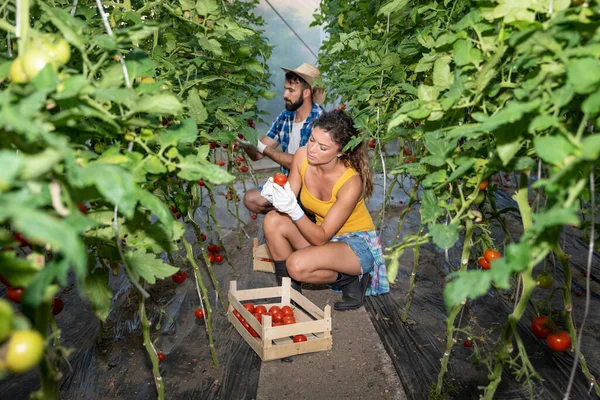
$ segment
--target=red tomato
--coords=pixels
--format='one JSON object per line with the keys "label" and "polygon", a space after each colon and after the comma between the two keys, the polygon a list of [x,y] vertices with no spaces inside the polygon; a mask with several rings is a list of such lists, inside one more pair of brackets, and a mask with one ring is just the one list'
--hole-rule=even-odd
{"label": "red tomato", "polygon": [[533,334],[537,337],[541,339],[547,339],[548,335],[552,333],[553,324],[549,320],[547,316],[537,316],[532,322],[531,330]]}
{"label": "red tomato", "polygon": [[463,343],[464,347],[468,348],[472,347],[472,341],[468,339],[465,339]]}
{"label": "red tomato", "polygon": [[211,264],[215,263],[215,255],[213,253],[209,253],[208,256],[209,261]]}
{"label": "red tomato", "polygon": [[284,186],[286,184],[287,180],[287,176],[281,173],[276,173],[273,177],[273,179],[274,183],[280,186]]}
{"label": "red tomato", "polygon": [[498,251],[491,249],[486,249],[483,256],[490,264],[493,260],[500,258],[501,258],[501,253],[498,252]]}
{"label": "red tomato", "polygon": [[216,162],[216,165],[221,166],[225,166],[226,164],[227,163],[223,160],[220,160]]}
{"label": "red tomato", "polygon": [[245,138],[243,134],[239,133],[237,136],[239,137],[237,138],[244,139]]}
{"label": "red tomato", "polygon": [[581,293],[583,292],[579,290],[575,292],[575,294],[577,297],[581,297],[583,293]]}
{"label": "red tomato", "polygon": [[240,167],[240,171],[243,173],[247,172],[249,170],[248,166],[244,165]]}
{"label": "red tomato", "polygon": [[158,352],[157,357],[159,361],[163,361],[165,358],[166,357],[164,353],[159,353]]}
{"label": "red tomato", "polygon": [[559,352],[567,350],[571,347],[571,339],[569,333],[565,331],[559,331],[559,332],[548,335],[547,339],[547,343],[550,348],[555,351],[559,351]]}
{"label": "red tomato", "polygon": [[257,305],[259,306],[255,306],[255,313],[263,314],[267,312],[267,311],[266,307],[262,305]]}
{"label": "red tomato", "polygon": [[282,312],[278,311],[273,313],[272,316],[273,323],[280,322],[282,322],[284,317],[284,315]]}
{"label": "red tomato", "polygon": [[274,327],[277,326],[283,326],[283,323],[281,322],[273,322],[272,326]]}
{"label": "red tomato", "polygon": [[201,240],[202,242],[206,241],[207,237],[203,232],[201,235]]}
{"label": "red tomato", "polygon": [[224,259],[223,255],[221,254],[217,254],[216,253],[215,258],[216,263],[222,263]]}
{"label": "red tomato", "polygon": [[485,190],[488,186],[489,182],[488,179],[484,179],[480,184],[479,189],[481,191]]}
{"label": "red tomato", "polygon": [[81,213],[85,215],[88,215],[88,210],[87,206],[83,203],[82,202],[78,202],[77,205],[78,208]]}
{"label": "red tomato", "polygon": [[215,254],[221,253],[220,252],[221,250],[219,246],[211,243],[207,247],[208,252]]}
{"label": "red tomato", "polygon": [[481,257],[480,257],[478,261],[478,263],[482,268],[487,270],[491,268],[490,264],[485,258]]}
{"label": "red tomato", "polygon": [[375,148],[376,146],[376,140],[374,139],[370,139],[368,142],[368,147],[371,148]]}
{"label": "red tomato", "polygon": [[187,277],[187,273],[185,272],[179,272],[172,275],[172,279],[175,283],[179,284],[183,283],[186,279]]}
{"label": "red tomato", "polygon": [[52,310],[53,315],[57,315],[62,311],[64,307],[64,303],[60,297],[56,297],[54,298],[53,299],[52,308],[51,312]]}
{"label": "red tomato", "polygon": [[249,326],[248,331],[252,336],[256,338],[260,337],[260,336],[251,326],[250,328]]}
{"label": "red tomato", "polygon": [[281,308],[279,306],[275,305],[276,306],[271,306],[268,311],[269,311],[269,313],[273,314],[277,312],[281,312]]}
{"label": "red tomato", "polygon": [[238,157],[237,157],[239,161],[243,162],[245,159],[243,155],[238,155]]}
{"label": "red tomato", "polygon": [[201,308],[197,308],[194,313],[196,317],[196,318],[200,319],[204,318],[205,314],[203,310]]}
{"label": "red tomato", "polygon": [[293,341],[294,343],[305,342],[307,341],[307,339],[305,335],[296,335],[293,337]]}
{"label": "red tomato", "polygon": [[19,287],[8,287],[6,293],[8,298],[14,302],[16,303],[20,303],[24,292],[23,288]]}
{"label": "red tomato", "polygon": [[296,323],[296,322],[294,317],[290,315],[285,315],[282,321],[284,325],[292,324]]}
{"label": "red tomato", "polygon": [[284,316],[290,315],[292,316],[294,315],[292,310],[291,307],[286,305],[281,308],[281,312],[285,315]]}
{"label": "red tomato", "polygon": [[232,313],[239,321],[241,317],[242,319],[241,313],[235,309],[233,309]]}
{"label": "red tomato", "polygon": [[260,313],[254,312],[253,315],[257,320],[260,323],[262,323],[262,314]]}
{"label": "red tomato", "polygon": [[254,304],[250,303],[246,303],[243,305],[245,309],[251,313],[253,313],[255,312],[255,308]]}
{"label": "red tomato", "polygon": [[256,213],[252,213],[250,216],[252,220],[256,220],[257,219],[257,215]]}
{"label": "red tomato", "polygon": [[201,186],[205,186],[205,185],[202,179],[201,179],[197,181],[198,185]]}
{"label": "red tomato", "polygon": [[239,321],[241,322],[243,327],[247,330],[251,327],[250,326],[248,322],[244,320],[241,320],[243,321]]}
{"label": "red tomato", "polygon": [[402,151],[405,156],[411,156],[412,154],[412,153],[407,147],[403,147]]}

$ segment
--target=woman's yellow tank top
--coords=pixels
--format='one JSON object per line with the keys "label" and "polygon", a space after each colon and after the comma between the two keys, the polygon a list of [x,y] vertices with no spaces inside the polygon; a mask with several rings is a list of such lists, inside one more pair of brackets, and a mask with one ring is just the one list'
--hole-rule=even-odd
{"label": "woman's yellow tank top", "polygon": [[[302,189],[300,193],[300,200],[304,208],[314,213],[316,218],[316,224],[320,225],[330,209],[336,201],[337,192],[351,177],[358,174],[357,170],[350,168],[345,171],[335,184],[333,188],[330,200],[326,201],[320,200],[314,196],[306,189],[305,178],[305,174],[309,161],[305,159],[300,172],[302,180]],[[348,219],[336,234],[339,235],[352,232],[367,231],[375,229],[372,219],[363,198],[357,204]]]}

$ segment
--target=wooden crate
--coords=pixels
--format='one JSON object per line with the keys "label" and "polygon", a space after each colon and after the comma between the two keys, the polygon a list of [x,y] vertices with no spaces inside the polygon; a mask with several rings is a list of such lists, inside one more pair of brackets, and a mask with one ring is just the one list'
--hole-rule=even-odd
{"label": "wooden crate", "polygon": [[253,258],[253,270],[257,271],[275,273],[275,268],[272,257],[270,253],[266,244],[258,246],[258,239],[254,237]]}
{"label": "wooden crate", "polygon": [[[231,281],[228,296],[229,302],[228,319],[240,334],[255,351],[263,361],[275,360],[294,355],[328,350],[332,348],[332,330],[331,307],[328,305],[322,310],[296,290],[291,290],[291,278],[283,278],[282,286],[243,290],[237,290],[237,281]],[[266,300],[280,298],[280,302],[264,304],[268,308],[275,305],[282,306],[291,305],[297,323],[288,325],[273,327],[271,316],[263,316],[262,326],[252,314],[243,307],[244,303],[259,299]],[[256,338],[251,335],[233,313],[234,309],[238,311],[260,337]],[[303,333],[307,338],[306,342],[293,343],[292,337]],[[291,300],[295,301],[295,306],[291,304]]]}

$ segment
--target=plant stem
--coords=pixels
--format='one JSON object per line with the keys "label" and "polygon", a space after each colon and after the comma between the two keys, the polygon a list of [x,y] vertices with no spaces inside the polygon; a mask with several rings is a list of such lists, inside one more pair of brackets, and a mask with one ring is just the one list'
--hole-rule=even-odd
{"label": "plant stem", "polygon": [[415,286],[415,282],[416,274],[418,267],[419,256],[420,250],[420,245],[416,245],[413,250],[414,258],[413,264],[413,268],[410,279],[410,285],[409,292],[407,297],[407,301],[404,312],[401,318],[402,322],[406,322],[410,308]]}
{"label": "plant stem", "polygon": [[[456,329],[454,326],[454,321],[463,308],[466,301],[453,307],[446,321],[446,328],[447,337],[445,350],[442,358],[440,371],[438,377],[436,388],[436,394],[440,396],[443,388],[443,381],[445,373],[446,373],[450,355],[455,341],[454,338],[454,333]],[[466,226],[463,250],[461,256],[461,265],[460,272],[466,272],[468,265],[469,257],[471,249],[471,240],[474,230],[474,226],[471,220],[467,218],[465,221],[465,228]]]}
{"label": "plant stem", "polygon": [[150,323],[147,318],[145,306],[144,296],[138,292],[138,313],[142,328],[144,345],[152,363],[152,370],[159,400],[164,400],[164,385],[159,367],[159,362],[156,349],[152,343],[150,336]]}
{"label": "plant stem", "polygon": [[[219,365],[216,352],[214,346],[212,332],[212,311],[208,297],[208,293],[206,287],[204,286],[200,271],[194,257],[193,250],[191,246],[183,236],[181,239],[186,251],[186,257],[192,266],[193,268],[196,279],[196,283],[200,289],[202,294],[201,297],[205,298],[206,306],[205,320],[206,322],[206,332],[208,336],[210,350],[214,366],[219,369]],[[224,305],[224,309],[226,310],[228,306]],[[218,296],[222,299],[224,296]],[[202,298],[200,300],[202,303]]]}

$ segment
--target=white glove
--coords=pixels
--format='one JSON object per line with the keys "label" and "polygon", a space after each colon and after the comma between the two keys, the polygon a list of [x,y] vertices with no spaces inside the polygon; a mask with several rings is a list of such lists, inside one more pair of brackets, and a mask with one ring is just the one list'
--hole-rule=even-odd
{"label": "white glove", "polygon": [[273,199],[272,203],[275,208],[280,212],[288,214],[294,222],[300,219],[304,216],[304,212],[298,203],[296,197],[289,184],[287,181],[285,185],[286,186],[282,187],[276,184],[272,184],[273,192]]}
{"label": "white glove", "polygon": [[273,203],[273,185],[274,187],[273,177],[270,177],[267,181],[263,186],[261,193],[261,196],[271,203]]}

